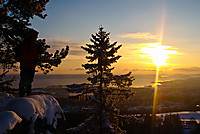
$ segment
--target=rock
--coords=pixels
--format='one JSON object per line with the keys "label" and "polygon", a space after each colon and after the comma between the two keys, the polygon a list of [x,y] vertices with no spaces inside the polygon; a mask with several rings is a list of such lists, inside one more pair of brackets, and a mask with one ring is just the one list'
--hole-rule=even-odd
{"label": "rock", "polygon": [[13,129],[14,130],[8,129],[11,130],[10,133],[16,133],[20,132],[21,133],[36,134],[40,134],[45,133],[43,134],[50,133],[64,133],[65,127],[65,119],[63,111],[59,104],[55,98],[49,95],[33,95],[28,97],[12,98],[12,100],[9,100],[7,105],[6,105],[4,109],[8,111],[12,111],[12,113],[18,116],[21,120],[17,126],[13,125],[17,127],[12,127]]}
{"label": "rock", "polygon": [[5,112],[0,112],[0,120],[1,118],[0,123],[0,132],[1,134],[3,133],[7,133],[13,129],[15,128],[16,124],[20,123],[22,120],[15,112],[11,111],[3,111]]}

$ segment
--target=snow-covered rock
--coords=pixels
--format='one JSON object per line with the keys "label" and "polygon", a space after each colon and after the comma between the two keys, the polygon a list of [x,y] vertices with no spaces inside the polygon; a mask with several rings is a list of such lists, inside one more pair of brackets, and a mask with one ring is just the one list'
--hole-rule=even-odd
{"label": "snow-covered rock", "polygon": [[[55,98],[49,95],[34,95],[27,97],[18,97],[20,98],[9,97],[9,95],[1,94],[0,95],[0,108],[5,110],[3,111],[10,111],[10,117],[12,112],[13,119],[15,117],[20,117],[15,119],[17,120],[18,118],[18,122],[20,121],[26,129],[25,132],[22,133],[27,133],[32,134],[37,132],[38,133],[46,133],[48,130],[49,134],[50,132],[55,133],[53,132],[57,131],[57,126],[59,126],[59,130],[60,129],[59,125],[64,124],[65,117],[64,116],[63,111],[59,104]],[[9,120],[6,121],[0,120],[0,123],[4,124],[11,123]],[[9,130],[14,127],[16,123],[12,123],[14,125],[7,130]],[[0,129],[0,134],[3,130],[1,131]]]}
{"label": "snow-covered rock", "polygon": [[14,96],[10,94],[6,93],[0,93],[0,111],[5,111],[5,109],[4,109],[10,101],[14,99]]}
{"label": "snow-covered rock", "polygon": [[7,111],[3,112],[0,112],[0,134],[6,133],[8,130],[12,130],[15,126],[16,124],[21,122],[22,120],[15,112],[11,111]]}

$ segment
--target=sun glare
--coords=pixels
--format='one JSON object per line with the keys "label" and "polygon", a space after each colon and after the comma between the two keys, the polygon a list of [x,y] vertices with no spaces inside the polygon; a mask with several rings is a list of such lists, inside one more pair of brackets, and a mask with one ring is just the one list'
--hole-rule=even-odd
{"label": "sun glare", "polygon": [[[151,63],[148,64],[150,64],[154,63],[157,69],[156,70],[156,75],[154,89],[153,105],[152,118],[152,128],[155,128],[155,122],[156,110],[157,94],[158,86],[157,88],[159,75],[159,70],[161,66],[167,65],[166,60],[171,57],[169,56],[173,54],[177,54],[179,53],[175,50],[171,48],[171,46],[162,45],[161,43],[148,43],[150,44],[145,44],[145,46],[140,49],[140,53],[142,53],[142,55],[141,56],[146,58],[151,59]],[[153,129],[152,130],[153,132]]]}
{"label": "sun glare", "polygon": [[145,44],[146,46],[141,48],[140,52],[143,54],[140,56],[145,57],[146,57],[152,60],[154,64],[158,67],[165,65],[167,65],[166,61],[169,57],[170,54],[177,54],[177,51],[169,49],[172,47],[170,46],[166,46],[162,45],[159,43],[152,43],[150,44]]}

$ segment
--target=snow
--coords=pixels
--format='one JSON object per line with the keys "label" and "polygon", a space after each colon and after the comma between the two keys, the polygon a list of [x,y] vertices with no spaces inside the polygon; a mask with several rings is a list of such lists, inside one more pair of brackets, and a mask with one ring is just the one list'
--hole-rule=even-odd
{"label": "snow", "polygon": [[0,111],[4,111],[4,109],[9,102],[14,99],[14,96],[10,94],[6,93],[0,93]]}
{"label": "snow", "polygon": [[21,122],[22,120],[15,112],[11,111],[6,111],[4,112],[0,112],[0,120],[1,118],[0,125],[0,134],[8,132],[6,131],[8,130],[12,130],[15,126],[16,124]]}
{"label": "snow", "polygon": [[13,96],[9,94],[4,93],[0,93],[0,134],[4,132],[5,132],[6,129],[11,130],[15,126],[17,122],[21,122],[23,117],[24,118],[29,121],[31,121],[30,128],[30,132],[28,133],[33,134],[34,132],[34,123],[38,117],[42,119],[46,118],[47,122],[45,122],[49,125],[51,125],[56,129],[58,119],[64,117],[63,115],[63,111],[56,99],[49,95],[35,95],[27,97],[22,97],[16,98]]}
{"label": "snow", "polygon": [[31,128],[32,128],[31,133],[34,133],[33,129],[34,125],[33,127],[35,121],[38,117],[42,119],[46,118],[47,120],[47,124],[52,125],[55,129],[57,124],[57,119],[62,117],[62,116],[58,114],[62,113],[64,113],[63,112],[58,102],[52,96],[48,95],[32,95],[34,96],[19,98],[13,99],[12,102],[11,100],[7,106],[7,109],[16,112],[20,117],[24,117],[26,120],[30,120],[32,117],[32,121]]}
{"label": "snow", "polygon": [[159,116],[164,115],[162,116],[173,114],[171,115],[175,114],[179,114],[180,118],[183,120],[190,120],[192,118],[196,119],[196,122],[197,120],[200,124],[200,111],[193,112],[189,111],[182,111],[184,112],[179,112],[165,113],[157,114],[157,116]]}
{"label": "snow", "polygon": [[46,130],[46,134],[52,134],[50,131]]}
{"label": "snow", "polygon": [[36,102],[32,102],[35,101],[35,100],[28,98],[23,97],[25,98],[20,98],[14,99],[8,103],[7,108],[7,109],[15,112],[21,117],[23,117],[28,120],[34,115],[38,115],[37,114],[35,111],[35,107],[34,103],[38,103]]}

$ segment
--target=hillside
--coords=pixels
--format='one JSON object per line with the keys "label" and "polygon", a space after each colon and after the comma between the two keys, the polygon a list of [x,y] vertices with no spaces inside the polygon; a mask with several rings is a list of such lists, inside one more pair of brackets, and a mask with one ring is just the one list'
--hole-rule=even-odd
{"label": "hillside", "polygon": [[[200,102],[200,77],[196,77],[198,78],[193,78],[182,80],[177,80],[161,82],[161,84],[158,88],[157,95],[157,112],[170,112],[177,111],[190,110],[188,111],[195,110],[200,110],[199,108]],[[141,113],[147,113],[145,112],[151,113],[152,109],[154,92],[154,88],[152,87],[149,87],[145,88],[134,88],[135,93],[136,92],[135,96],[129,99],[129,101],[125,102],[121,102],[120,106],[123,110],[132,112]]]}

